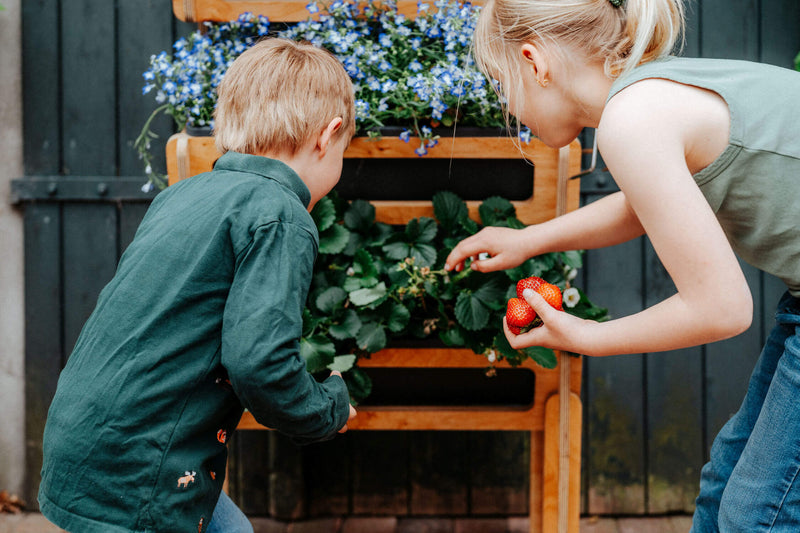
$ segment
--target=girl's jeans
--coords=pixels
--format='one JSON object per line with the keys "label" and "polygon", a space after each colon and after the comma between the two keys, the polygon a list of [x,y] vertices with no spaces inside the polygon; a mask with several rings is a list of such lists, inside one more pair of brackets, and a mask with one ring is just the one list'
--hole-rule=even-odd
{"label": "girl's jeans", "polygon": [[206,533],[253,533],[253,527],[245,515],[225,493],[221,492],[220,497],[214,511]]}
{"label": "girl's jeans", "polygon": [[776,322],[753,372],[745,398],[739,411],[723,427],[712,445],[709,463],[703,467],[691,533],[724,532],[758,533],[763,532],[800,532],[800,419],[800,300],[787,294],[781,299],[776,312]]}

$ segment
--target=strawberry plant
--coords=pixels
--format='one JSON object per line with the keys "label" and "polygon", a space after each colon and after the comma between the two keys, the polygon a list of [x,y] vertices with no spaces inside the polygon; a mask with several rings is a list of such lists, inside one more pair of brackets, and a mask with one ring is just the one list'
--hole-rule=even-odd
{"label": "strawberry plant", "polygon": [[[357,358],[368,357],[398,339],[419,339],[423,342],[437,342],[449,347],[465,347],[487,356],[489,367],[496,360],[506,359],[512,366],[530,358],[546,368],[553,368],[557,362],[552,350],[537,347],[515,350],[507,342],[501,326],[507,301],[516,295],[516,280],[537,275],[562,289],[567,288],[581,264],[581,252],[552,253],[529,259],[517,268],[502,272],[478,273],[467,268],[458,273],[445,271],[442,266],[450,250],[461,240],[487,225],[521,228],[525,225],[518,220],[512,202],[498,197],[487,198],[479,208],[481,225],[469,218],[466,203],[451,192],[439,192],[433,198],[435,218],[415,218],[403,226],[392,226],[375,221],[375,206],[364,200],[344,201],[334,193],[317,203],[312,213],[320,232],[320,247],[304,317],[301,351],[311,372],[333,369],[343,371],[354,400],[359,401],[370,393],[369,377],[357,367]],[[603,320],[607,311],[595,305],[579,290],[573,287],[575,297],[566,302],[565,311],[584,318]]]}

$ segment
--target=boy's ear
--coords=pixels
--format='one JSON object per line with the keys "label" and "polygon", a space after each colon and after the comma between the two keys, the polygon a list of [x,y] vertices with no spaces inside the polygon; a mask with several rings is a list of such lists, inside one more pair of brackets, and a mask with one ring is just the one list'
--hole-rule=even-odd
{"label": "boy's ear", "polygon": [[317,142],[317,147],[320,151],[320,157],[324,157],[327,151],[328,146],[333,136],[343,125],[343,119],[340,117],[336,117],[330,121],[330,122],[319,136]]}

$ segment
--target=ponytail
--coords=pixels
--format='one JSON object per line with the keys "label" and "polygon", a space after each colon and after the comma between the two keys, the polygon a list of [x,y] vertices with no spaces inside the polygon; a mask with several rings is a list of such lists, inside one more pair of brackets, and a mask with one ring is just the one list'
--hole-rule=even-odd
{"label": "ponytail", "polygon": [[625,33],[618,46],[617,53],[606,65],[607,74],[620,75],[628,72],[640,64],[668,55],[672,52],[678,39],[682,37],[684,21],[684,8],[681,0],[628,0],[623,8],[625,17]]}

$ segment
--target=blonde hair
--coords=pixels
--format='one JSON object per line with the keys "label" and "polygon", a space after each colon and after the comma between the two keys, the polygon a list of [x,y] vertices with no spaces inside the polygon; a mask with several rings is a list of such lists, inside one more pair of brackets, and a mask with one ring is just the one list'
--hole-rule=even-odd
{"label": "blonde hair", "polygon": [[488,0],[484,7],[475,30],[474,55],[479,68],[486,74],[497,78],[500,73],[510,80],[519,80],[520,57],[519,48],[523,43],[533,43],[557,49],[558,45],[566,45],[582,52],[591,60],[604,60],[605,73],[613,78],[628,72],[639,64],[667,55],[672,51],[683,29],[684,17],[683,0],[626,0],[624,7],[616,7],[608,0]]}
{"label": "blonde hair", "polygon": [[334,140],[345,136],[349,140],[355,132],[354,88],[343,66],[330,52],[307,43],[300,43],[284,39],[269,38],[260,41],[239,56],[228,69],[218,89],[218,100],[215,112],[214,136],[217,149],[222,153],[233,151],[252,154],[274,152],[294,154],[315,136],[321,133],[333,118],[342,117],[342,127],[334,134]]}

